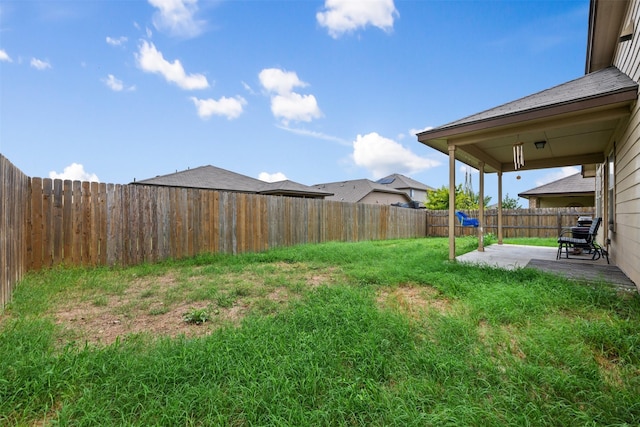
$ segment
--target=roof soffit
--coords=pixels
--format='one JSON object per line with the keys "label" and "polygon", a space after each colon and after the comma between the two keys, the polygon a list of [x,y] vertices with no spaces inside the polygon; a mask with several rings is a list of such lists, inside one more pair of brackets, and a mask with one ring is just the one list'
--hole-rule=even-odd
{"label": "roof soffit", "polygon": [[613,62],[613,58],[618,45],[620,33],[628,6],[629,0],[591,0],[590,5],[590,9],[585,73],[590,73],[610,66]]}

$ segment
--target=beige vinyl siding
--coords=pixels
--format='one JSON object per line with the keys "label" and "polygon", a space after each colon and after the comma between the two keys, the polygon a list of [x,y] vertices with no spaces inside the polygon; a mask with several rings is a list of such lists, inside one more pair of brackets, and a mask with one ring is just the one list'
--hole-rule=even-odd
{"label": "beige vinyl siding", "polygon": [[[640,286],[640,263],[638,259],[640,255],[640,106],[636,103],[633,107],[632,113],[624,131],[615,141],[615,232],[610,233],[611,243],[611,251],[616,263],[636,284]],[[618,49],[614,58],[614,65],[637,82],[640,78],[640,0],[633,0],[630,4],[623,25],[633,18],[635,30],[633,39],[618,44]]]}
{"label": "beige vinyl siding", "polygon": [[397,194],[384,193],[375,191],[372,191],[358,202],[359,203],[389,205],[393,203],[404,203],[408,202],[407,198],[401,195]]}
{"label": "beige vinyl siding", "polygon": [[427,192],[422,190],[415,190],[414,188],[413,193],[413,195],[412,200],[413,200],[424,203],[427,199]]}
{"label": "beige vinyl siding", "polygon": [[567,207],[592,207],[596,204],[593,196],[574,197],[572,196],[564,196],[562,197],[539,197],[537,207],[542,208]]}

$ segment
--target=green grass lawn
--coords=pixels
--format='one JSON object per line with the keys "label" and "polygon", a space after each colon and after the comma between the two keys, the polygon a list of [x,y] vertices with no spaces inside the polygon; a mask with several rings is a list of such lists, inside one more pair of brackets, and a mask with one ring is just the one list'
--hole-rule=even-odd
{"label": "green grass lawn", "polygon": [[[431,238],[357,243],[333,243],[300,246],[238,256],[214,255],[122,269],[61,269],[29,274],[16,289],[13,301],[0,318],[0,425],[159,425],[407,426],[640,425],[640,299],[636,293],[619,293],[606,285],[586,285],[529,269],[511,271],[450,263],[446,238]],[[471,237],[456,242],[460,254],[475,248],[477,242]]]}

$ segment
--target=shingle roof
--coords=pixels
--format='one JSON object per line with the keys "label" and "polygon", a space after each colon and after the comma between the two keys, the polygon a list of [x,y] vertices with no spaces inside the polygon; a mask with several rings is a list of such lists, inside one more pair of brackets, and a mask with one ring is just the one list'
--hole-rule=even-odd
{"label": "shingle roof", "polygon": [[213,166],[208,165],[134,182],[131,184],[211,189],[223,191],[300,196],[322,197],[330,194],[302,184],[287,180],[274,183],[269,183],[244,175]]}
{"label": "shingle roof", "polygon": [[325,191],[333,193],[333,196],[326,197],[326,200],[345,201],[343,202],[357,203],[369,194],[373,192],[378,192],[401,195],[408,199],[407,193],[391,188],[386,185],[379,184],[367,179],[354,180],[317,184],[312,186],[318,190]]}
{"label": "shingle roof", "polygon": [[580,172],[579,173],[563,178],[541,186],[534,188],[518,194],[519,197],[527,198],[533,196],[556,195],[563,195],[572,194],[576,195],[581,194],[591,194],[595,193],[595,178],[591,177],[583,178]]}
{"label": "shingle roof", "polygon": [[284,180],[270,183],[263,183],[263,187],[259,191],[260,194],[286,194],[293,195],[291,194],[307,195],[311,194],[327,196],[332,196],[334,193],[327,192],[289,180]]}
{"label": "shingle roof", "polygon": [[409,177],[395,173],[397,174],[392,174],[378,180],[375,182],[377,183],[388,186],[395,189],[414,189],[426,191],[427,190],[432,190],[433,188]]}
{"label": "shingle roof", "polygon": [[468,124],[540,109],[551,106],[573,103],[584,100],[631,90],[637,90],[638,84],[615,67],[608,67],[562,84],[499,106],[458,120],[433,129],[424,133]]}

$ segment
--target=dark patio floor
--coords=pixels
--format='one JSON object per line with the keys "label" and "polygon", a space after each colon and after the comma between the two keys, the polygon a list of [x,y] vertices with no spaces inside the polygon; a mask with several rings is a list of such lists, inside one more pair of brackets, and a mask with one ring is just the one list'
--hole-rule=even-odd
{"label": "dark patio floor", "polygon": [[623,290],[632,291],[637,291],[635,284],[616,266],[612,264],[607,264],[606,259],[602,258],[596,261],[591,260],[591,255],[572,256],[568,260],[564,256],[556,261],[557,248],[514,245],[499,245],[495,244],[486,247],[484,252],[473,251],[458,257],[456,261],[481,264],[508,269],[528,267],[563,276],[571,279],[580,280],[592,283],[609,283]]}

